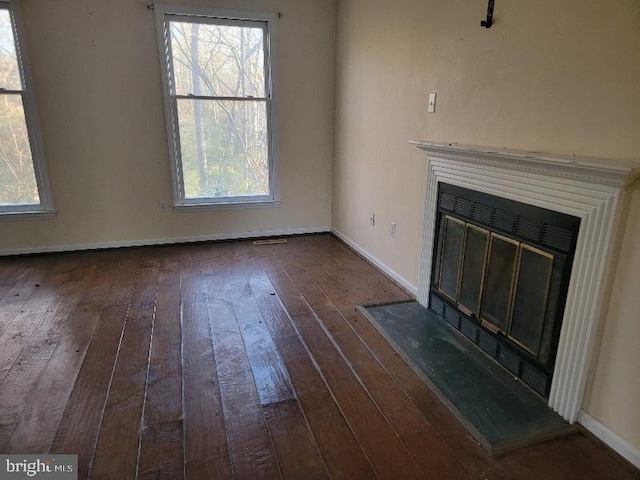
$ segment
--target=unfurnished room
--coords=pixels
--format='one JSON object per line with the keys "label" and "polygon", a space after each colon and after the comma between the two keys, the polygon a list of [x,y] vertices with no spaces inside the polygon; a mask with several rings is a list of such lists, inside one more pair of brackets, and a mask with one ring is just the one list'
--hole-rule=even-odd
{"label": "unfurnished room", "polygon": [[640,480],[640,38],[639,0],[539,2],[496,0],[170,0],[0,0],[0,478],[84,479],[213,479]]}

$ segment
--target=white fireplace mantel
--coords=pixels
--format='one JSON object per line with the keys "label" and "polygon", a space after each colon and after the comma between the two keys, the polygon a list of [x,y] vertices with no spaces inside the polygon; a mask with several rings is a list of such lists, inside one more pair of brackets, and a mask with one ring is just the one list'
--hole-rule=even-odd
{"label": "white fireplace mantel", "polygon": [[428,303],[435,229],[438,183],[443,182],[579,217],[581,222],[566,303],[549,401],[549,406],[573,424],[580,412],[599,319],[602,315],[603,298],[610,260],[614,228],[617,222],[624,189],[638,178],[640,171],[637,165],[588,158],[566,157],[519,151],[453,144],[415,141],[410,143],[427,153],[427,188],[418,295],[418,301],[426,307]]}

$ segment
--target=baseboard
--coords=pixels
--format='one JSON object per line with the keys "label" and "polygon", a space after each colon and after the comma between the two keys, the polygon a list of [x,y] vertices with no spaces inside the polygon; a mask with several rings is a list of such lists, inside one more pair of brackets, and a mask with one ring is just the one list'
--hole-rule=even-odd
{"label": "baseboard", "polygon": [[621,438],[616,434],[596,419],[584,411],[580,411],[578,418],[578,422],[590,432],[636,467],[640,469],[640,450]]}
{"label": "baseboard", "polygon": [[331,229],[332,233],[360,255],[370,262],[403,287],[409,292],[415,296],[417,293],[417,287],[405,279],[369,252],[360,246],[342,233],[335,229]]}
{"label": "baseboard", "polygon": [[289,229],[282,229],[208,235],[147,239],[139,240],[106,242],[83,244],[76,244],[45,246],[13,249],[4,249],[0,250],[0,256],[64,252],[128,247],[165,245],[195,242],[244,239],[264,237],[296,235],[319,233],[327,233],[331,232],[331,228],[327,226],[312,227]]}

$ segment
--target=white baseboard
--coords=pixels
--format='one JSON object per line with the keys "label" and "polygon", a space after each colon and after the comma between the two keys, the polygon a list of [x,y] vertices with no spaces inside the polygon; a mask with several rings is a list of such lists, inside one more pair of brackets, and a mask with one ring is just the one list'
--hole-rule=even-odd
{"label": "white baseboard", "polygon": [[321,233],[327,233],[331,232],[331,228],[327,226],[320,227],[314,227],[258,231],[181,237],[160,238],[139,240],[106,242],[83,244],[74,244],[32,247],[13,249],[4,249],[0,250],[0,256],[46,253],[66,252],[88,250],[128,247],[149,246],[175,244],[194,242],[243,239],[263,237]]}
{"label": "white baseboard", "polygon": [[578,418],[578,422],[594,435],[631,463],[636,467],[640,469],[640,450],[621,438],[616,434],[596,419],[584,411],[580,411]]}
{"label": "white baseboard", "polygon": [[357,244],[345,235],[333,228],[331,232],[359,254],[381,270],[413,295],[417,295],[417,287],[405,279],[369,252]]}

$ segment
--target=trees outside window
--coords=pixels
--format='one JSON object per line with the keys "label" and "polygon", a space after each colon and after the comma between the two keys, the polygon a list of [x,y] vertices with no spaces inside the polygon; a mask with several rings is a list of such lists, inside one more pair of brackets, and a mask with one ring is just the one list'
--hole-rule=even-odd
{"label": "trees outside window", "polygon": [[267,202],[276,200],[273,89],[271,62],[273,55],[273,27],[271,14],[244,12],[238,14],[211,9],[172,11],[167,7],[157,6],[157,12],[163,58],[168,126],[171,148],[176,204],[182,206],[192,205]]}
{"label": "trees outside window", "polygon": [[29,77],[24,46],[20,41],[19,3],[13,1],[0,1],[0,214],[33,213],[52,211],[51,200],[46,175],[32,91]]}

